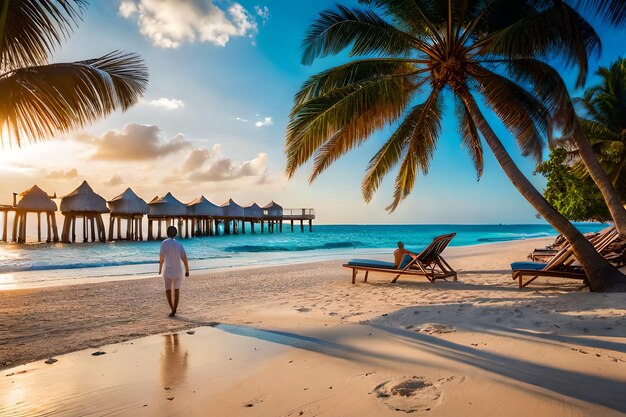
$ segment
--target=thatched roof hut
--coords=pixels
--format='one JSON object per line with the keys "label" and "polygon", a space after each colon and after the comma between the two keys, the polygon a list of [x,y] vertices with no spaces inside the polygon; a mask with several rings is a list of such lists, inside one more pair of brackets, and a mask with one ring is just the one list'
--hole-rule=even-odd
{"label": "thatched roof hut", "polygon": [[189,209],[189,215],[193,216],[204,217],[222,217],[224,214],[224,209],[208,200],[203,196],[195,199],[189,203],[187,205]]}
{"label": "thatched roof hut", "polygon": [[109,212],[105,199],[99,195],[97,195],[85,180],[81,185],[68,195],[62,197],[60,207],[61,212],[66,213],[72,212],[77,213],[89,212],[92,213],[105,213]]}
{"label": "thatched roof hut", "polygon": [[148,214],[150,210],[147,203],[136,194],[131,188],[127,188],[123,193],[108,201],[111,214],[120,214],[139,215]]}
{"label": "thatched roof hut", "polygon": [[224,216],[232,218],[242,218],[244,215],[244,208],[236,203],[230,198],[227,202],[221,205],[224,211]]}
{"label": "thatched roof hut", "polygon": [[263,216],[263,210],[258,204],[254,203],[252,205],[245,207],[244,208],[244,216],[247,218],[257,219],[261,219]]}
{"label": "thatched roof hut", "polygon": [[156,197],[148,203],[149,207],[149,216],[162,217],[173,217],[188,216],[188,207],[177,199],[169,192],[164,197]]}
{"label": "thatched roof hut", "polygon": [[262,207],[264,209],[264,213],[265,217],[272,217],[270,218],[278,217],[282,217],[283,215],[283,207],[275,202],[273,201]]}
{"label": "thatched roof hut", "polygon": [[49,213],[57,211],[57,205],[48,195],[48,194],[36,185],[18,195],[19,199],[15,207],[20,210],[32,212],[45,212]]}

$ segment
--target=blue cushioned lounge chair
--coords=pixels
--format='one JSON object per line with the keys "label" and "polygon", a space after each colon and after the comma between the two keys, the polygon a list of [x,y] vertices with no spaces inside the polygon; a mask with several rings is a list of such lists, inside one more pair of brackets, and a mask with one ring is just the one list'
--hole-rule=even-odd
{"label": "blue cushioned lounge chair", "polygon": [[[551,260],[546,263],[532,262],[515,262],[511,264],[512,272],[512,278],[519,281],[519,288],[524,288],[539,277],[552,277],[582,280],[587,286],[587,279],[582,267],[574,264],[576,260],[571,246],[568,243],[564,248],[557,252]],[[619,235],[614,226],[590,240],[597,252],[601,252],[617,239]]]}
{"label": "blue cushioned lounge chair", "polygon": [[399,268],[396,268],[394,263],[374,260],[360,259],[353,259],[343,265],[343,267],[352,269],[352,283],[355,284],[358,271],[365,271],[365,276],[363,282],[367,282],[369,271],[397,274],[391,282],[394,284],[401,275],[410,275],[425,276],[431,283],[438,279],[445,279],[452,276],[455,282],[457,279],[457,274],[443,258],[441,254],[457,233],[453,233],[436,237],[424,250],[414,257],[405,255],[402,263]]}

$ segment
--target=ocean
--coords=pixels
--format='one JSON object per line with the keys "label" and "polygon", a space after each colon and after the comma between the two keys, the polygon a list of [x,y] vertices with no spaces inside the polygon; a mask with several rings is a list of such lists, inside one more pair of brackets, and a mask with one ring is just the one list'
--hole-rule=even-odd
{"label": "ocean", "polygon": [[[272,264],[286,264],[320,260],[348,258],[370,254],[391,253],[397,242],[402,240],[408,249],[417,252],[438,235],[454,232],[458,235],[451,241],[451,246],[464,246],[541,237],[556,236],[556,231],[548,225],[314,225],[313,232],[300,232],[298,227],[292,234],[287,226],[281,234],[258,233],[208,237],[181,240],[187,252],[192,270],[220,269],[244,266],[258,266]],[[66,284],[87,279],[93,281],[117,279],[124,277],[146,277],[155,276],[158,269],[158,255],[160,242],[115,242],[111,243],[39,244],[0,244],[0,290],[7,289]],[[583,232],[595,232],[607,226],[599,223],[577,223],[577,227]],[[525,254],[520,254],[521,261]]]}

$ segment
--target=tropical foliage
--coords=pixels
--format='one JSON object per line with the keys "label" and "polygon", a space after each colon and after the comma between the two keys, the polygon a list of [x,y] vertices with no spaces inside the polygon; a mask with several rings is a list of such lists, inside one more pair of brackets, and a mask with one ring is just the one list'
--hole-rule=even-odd
{"label": "tropical foliage", "polygon": [[537,165],[535,173],[543,175],[548,180],[543,197],[570,221],[596,221],[605,222],[611,220],[610,214],[602,196],[596,185],[589,176],[581,176],[567,163],[568,153],[565,148],[558,148],[552,151],[548,160]]}
{"label": "tropical foliage", "polygon": [[[599,84],[585,90],[583,97],[577,99],[580,117],[579,121],[591,143],[595,153],[614,185],[622,173],[626,159],[626,60],[620,58],[608,67],[602,67],[596,72],[600,79]],[[570,137],[562,144],[571,148],[572,161],[577,163],[576,168],[586,174],[588,174],[580,162],[577,149]]]}
{"label": "tropical foliage", "polygon": [[117,109],[125,110],[139,100],[147,86],[148,77],[147,66],[137,54],[115,51],[98,58],[69,63],[49,63],[52,53],[71,33],[79,20],[82,10],[86,4],[85,0],[1,0],[0,5],[0,123],[2,143],[13,142],[19,146],[24,141],[38,141],[81,127],[102,117]]}

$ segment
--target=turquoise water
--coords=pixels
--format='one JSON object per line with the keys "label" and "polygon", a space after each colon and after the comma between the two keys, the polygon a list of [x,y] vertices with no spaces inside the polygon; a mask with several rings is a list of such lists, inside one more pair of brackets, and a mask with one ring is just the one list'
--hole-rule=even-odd
{"label": "turquoise water", "polygon": [[[397,241],[403,240],[409,250],[418,251],[438,235],[453,232],[458,234],[450,244],[455,247],[557,235],[549,225],[322,225],[314,227],[313,232],[290,232],[288,227],[280,234],[261,233],[232,236],[217,236],[182,240],[191,263],[192,270],[300,262],[314,260],[345,258],[370,253],[383,253],[395,247]],[[120,242],[101,244],[36,244],[22,245],[8,244],[0,245],[0,289],[18,286],[22,283],[41,282],[89,277],[104,277],[118,275],[155,274],[160,242]],[[606,225],[595,223],[581,223],[576,225],[582,232],[598,231]]]}

